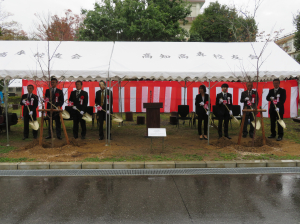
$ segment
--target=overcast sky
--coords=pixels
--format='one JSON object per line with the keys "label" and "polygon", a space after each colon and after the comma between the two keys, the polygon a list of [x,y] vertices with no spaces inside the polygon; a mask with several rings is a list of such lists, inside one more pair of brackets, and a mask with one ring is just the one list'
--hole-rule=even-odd
{"label": "overcast sky", "polygon": [[[35,19],[34,13],[46,13],[50,12],[53,14],[63,15],[64,10],[70,9],[75,13],[79,15],[81,8],[88,9],[93,9],[94,0],[3,0],[2,5],[6,11],[15,14],[11,18],[21,24],[24,31],[30,33],[34,28],[33,23]],[[300,0],[264,0],[259,9],[258,10],[256,20],[257,21],[259,30],[269,33],[274,29],[274,31],[284,29],[283,34],[289,33],[295,30],[293,23],[293,15],[295,15],[300,8]],[[253,12],[253,2],[256,0],[219,0],[219,3],[229,5],[236,5],[238,9],[239,7],[247,8],[248,11]],[[214,0],[206,0],[203,8],[207,7],[210,2],[214,2]]]}

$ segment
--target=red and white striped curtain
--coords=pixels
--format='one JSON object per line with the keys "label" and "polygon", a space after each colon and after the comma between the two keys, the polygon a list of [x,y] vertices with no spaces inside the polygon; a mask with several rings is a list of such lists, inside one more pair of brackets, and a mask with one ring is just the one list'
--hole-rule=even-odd
{"label": "red and white striped curtain", "polygon": [[[195,111],[195,98],[199,90],[199,86],[203,84],[208,87],[208,82],[187,82],[186,84],[185,103],[184,100],[184,82],[170,81],[121,81],[121,88],[119,88],[118,82],[114,81],[110,84],[112,85],[113,99],[113,111],[116,113],[121,112],[144,112],[143,103],[150,102],[150,90],[152,94],[152,102],[163,102],[163,108],[161,108],[161,113],[168,113],[173,111],[177,111],[178,105],[188,104],[191,111]],[[285,104],[285,112],[284,117],[288,118],[297,116],[298,104],[298,84],[296,80],[289,80],[287,81],[281,81],[280,86],[286,90],[287,96]],[[255,82],[253,88],[257,90],[260,98],[259,106],[268,111],[263,114],[264,117],[268,117],[268,112],[269,104],[266,99],[269,89],[273,88],[272,82],[259,82],[258,87]],[[233,96],[233,105],[243,105],[240,101],[241,94],[245,89],[245,83],[237,82],[227,82],[229,86],[228,92],[230,92]],[[34,93],[41,97],[45,96],[45,91],[50,87],[44,82],[37,82],[29,80],[23,80],[22,94],[27,93],[27,85],[31,84],[35,86]],[[87,91],[89,96],[89,106],[94,106],[95,102],[95,94],[100,88],[98,82],[83,82],[83,90]],[[75,88],[75,82],[60,82],[58,88],[62,89],[64,94],[64,98],[67,99]],[[217,93],[221,92],[221,85],[225,82],[211,82],[211,86],[213,86],[210,93],[211,105],[215,105],[216,97]],[[39,103],[39,108],[41,108],[43,104]],[[121,96],[121,100],[119,102],[119,96]],[[63,107],[67,106],[66,102]],[[108,82],[106,86],[110,86]]]}

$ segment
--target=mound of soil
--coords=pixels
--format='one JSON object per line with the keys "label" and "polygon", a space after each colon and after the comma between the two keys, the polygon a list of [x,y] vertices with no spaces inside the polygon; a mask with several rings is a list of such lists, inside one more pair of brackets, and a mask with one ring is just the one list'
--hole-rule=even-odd
{"label": "mound of soil", "polygon": [[235,149],[239,151],[248,152],[262,153],[269,152],[274,150],[274,147],[280,147],[281,145],[277,142],[266,139],[266,145],[263,145],[263,138],[261,137],[259,137],[254,140],[254,147],[253,145],[253,141],[251,140],[241,145],[238,145],[234,146]]}
{"label": "mound of soil", "polygon": [[223,137],[219,138],[217,141],[213,141],[212,144],[214,146],[222,148],[229,146],[234,144],[232,141],[225,137]]}

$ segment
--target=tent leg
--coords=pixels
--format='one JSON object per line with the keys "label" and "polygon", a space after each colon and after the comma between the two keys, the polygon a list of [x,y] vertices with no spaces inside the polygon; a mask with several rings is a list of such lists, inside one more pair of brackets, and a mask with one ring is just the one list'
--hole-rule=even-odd
{"label": "tent leg", "polygon": [[110,138],[111,132],[110,134],[111,130],[110,131],[111,127],[110,129],[111,126],[111,122],[113,121],[110,120],[111,116],[111,112],[110,107],[112,107],[111,102],[111,89],[112,85],[111,83],[111,79],[109,79],[109,112],[108,117],[109,125],[106,126],[108,126],[108,130],[109,136],[107,137],[108,139],[108,145],[110,145]]}
{"label": "tent leg", "polygon": [[[107,114],[105,114],[106,123],[105,121],[106,126],[106,130],[105,130],[107,134],[107,127],[108,129],[107,120]],[[108,137],[106,134],[106,142],[105,146],[108,146]],[[107,79],[108,81],[107,77],[105,81],[106,81],[105,91],[107,91]],[[106,101],[106,111],[107,109],[107,99]]]}
{"label": "tent leg", "polygon": [[209,97],[208,112],[208,127],[207,125],[208,133],[207,131],[208,137],[207,135],[208,139],[208,144],[209,146],[210,136],[210,131],[209,133],[210,127],[210,108],[211,110],[210,101],[211,103],[210,99],[210,95],[211,91],[210,86],[210,79],[209,81],[209,89],[208,87],[209,91]]}
{"label": "tent leg", "polygon": [[7,141],[7,146],[10,146],[9,141],[9,131],[8,116],[8,89],[7,87],[8,83],[6,79],[4,79],[4,88],[5,96],[4,94],[5,100],[5,111],[6,121],[6,125]]}

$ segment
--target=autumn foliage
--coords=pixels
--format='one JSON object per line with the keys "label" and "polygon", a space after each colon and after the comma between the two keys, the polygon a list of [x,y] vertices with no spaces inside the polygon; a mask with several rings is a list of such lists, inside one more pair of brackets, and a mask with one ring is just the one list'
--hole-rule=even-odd
{"label": "autumn foliage", "polygon": [[36,25],[37,29],[36,35],[39,39],[49,41],[73,41],[77,39],[77,35],[79,27],[84,18],[82,15],[73,14],[71,10],[69,9],[65,11],[65,15],[64,17],[60,17],[57,15],[50,16],[44,17],[38,14],[36,14],[36,16],[38,20],[38,24]]}

